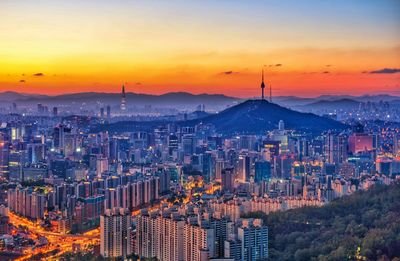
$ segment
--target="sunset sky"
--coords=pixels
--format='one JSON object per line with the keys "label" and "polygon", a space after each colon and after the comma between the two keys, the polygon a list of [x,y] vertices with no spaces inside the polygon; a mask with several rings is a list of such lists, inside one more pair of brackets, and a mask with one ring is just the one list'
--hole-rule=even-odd
{"label": "sunset sky", "polygon": [[288,0],[272,1],[205,0],[121,1],[59,1],[55,0],[39,1],[0,0],[0,91],[54,94],[88,91],[118,92],[124,82],[128,92],[159,94],[167,92],[184,91],[195,93],[221,93],[233,96],[251,97],[259,94],[261,68],[265,70],[266,85],[272,84],[274,95],[316,96],[323,94],[370,94],[383,93],[400,95],[400,0],[353,0],[297,1]]}

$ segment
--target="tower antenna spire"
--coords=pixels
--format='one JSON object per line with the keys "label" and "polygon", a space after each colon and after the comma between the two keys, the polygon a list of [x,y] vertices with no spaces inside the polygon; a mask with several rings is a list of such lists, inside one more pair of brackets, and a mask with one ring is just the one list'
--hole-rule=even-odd
{"label": "tower antenna spire", "polygon": [[264,69],[262,69],[262,76],[261,89],[262,93],[261,94],[261,99],[264,100],[264,90],[265,86],[264,81]]}
{"label": "tower antenna spire", "polygon": [[264,82],[264,69],[262,67],[262,82]]}

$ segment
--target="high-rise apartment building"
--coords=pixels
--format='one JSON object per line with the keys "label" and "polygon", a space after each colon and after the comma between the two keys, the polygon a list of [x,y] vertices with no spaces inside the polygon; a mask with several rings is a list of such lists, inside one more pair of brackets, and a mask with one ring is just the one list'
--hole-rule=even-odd
{"label": "high-rise apartment building", "polygon": [[175,213],[166,212],[161,216],[156,213],[148,213],[145,211],[137,217],[136,249],[136,253],[140,256],[149,258],[154,256],[160,260],[171,261],[184,261],[184,227],[185,221]]}
{"label": "high-rise apartment building", "polygon": [[268,227],[262,225],[262,220],[258,219],[250,219],[246,220],[242,220],[242,222],[238,228],[238,238],[241,242],[241,249],[242,253],[241,256],[242,260],[246,261],[257,260],[265,260],[268,256]]}
{"label": "high-rise apartment building", "polygon": [[100,253],[103,257],[108,258],[114,258],[121,257],[125,258],[132,254],[131,229],[131,216],[129,212],[125,209],[121,208],[116,208],[112,210],[107,208],[104,215],[100,216]]}
{"label": "high-rise apartment building", "polygon": [[185,224],[184,229],[184,260],[199,261],[204,261],[208,260],[213,257],[214,257],[215,253],[215,243],[216,237],[215,239],[214,229],[208,226],[204,227],[199,225]]}

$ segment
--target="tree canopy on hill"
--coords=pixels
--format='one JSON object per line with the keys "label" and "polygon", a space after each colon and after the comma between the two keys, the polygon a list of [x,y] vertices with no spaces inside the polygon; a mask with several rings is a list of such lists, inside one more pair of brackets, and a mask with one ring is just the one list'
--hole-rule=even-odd
{"label": "tree canopy on hill", "polygon": [[262,218],[269,229],[269,240],[270,244],[269,255],[270,260],[324,260],[400,260],[400,183],[387,186],[377,186],[367,191],[360,191],[348,196],[337,199],[323,207],[307,207],[281,212],[272,213],[268,215],[258,212],[250,213],[244,217]]}
{"label": "tree canopy on hill", "polygon": [[272,130],[277,128],[280,120],[284,121],[285,125],[288,129],[292,129],[315,133],[319,133],[331,129],[343,130],[348,127],[346,125],[334,120],[318,116],[311,113],[304,113],[292,110],[264,100],[248,100],[237,105],[231,107],[217,114],[214,114],[197,120],[182,122],[185,124],[212,123],[218,132],[228,134],[258,134],[263,133],[267,130]]}

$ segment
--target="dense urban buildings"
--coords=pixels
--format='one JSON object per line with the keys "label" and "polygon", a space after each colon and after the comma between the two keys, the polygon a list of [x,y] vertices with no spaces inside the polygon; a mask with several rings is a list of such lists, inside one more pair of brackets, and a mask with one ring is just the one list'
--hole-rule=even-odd
{"label": "dense urban buildings", "polygon": [[[61,106],[49,113],[45,104],[39,104],[37,113],[41,116],[1,115],[0,136],[0,166],[2,185],[0,230],[3,235],[0,240],[4,248],[17,252],[33,243],[20,243],[18,223],[30,227],[38,236],[40,244],[57,251],[92,251],[106,258],[130,258],[134,256],[162,260],[266,260],[269,254],[269,225],[258,218],[245,218],[253,213],[269,214],[308,206],[321,207],[333,200],[376,185],[393,183],[400,173],[399,127],[390,127],[359,121],[316,130],[298,127],[287,117],[288,124],[278,116],[272,125],[259,117],[260,122],[267,122],[251,133],[232,132],[222,128],[218,121],[208,122],[203,118],[184,121],[171,120],[153,125],[146,121],[127,128],[115,121],[116,129],[107,121],[129,112],[130,106],[123,85],[119,109],[102,103],[100,113],[90,116],[58,116],[63,113]],[[259,109],[262,115],[275,105],[261,98],[236,105],[221,113],[205,117],[224,117],[225,113],[243,111],[246,118],[249,110]],[[69,236],[75,243],[68,247],[59,247],[50,241]],[[18,236],[6,236],[12,228]],[[262,95],[266,85],[263,79],[261,86]],[[313,120],[323,121],[322,116]]]}

